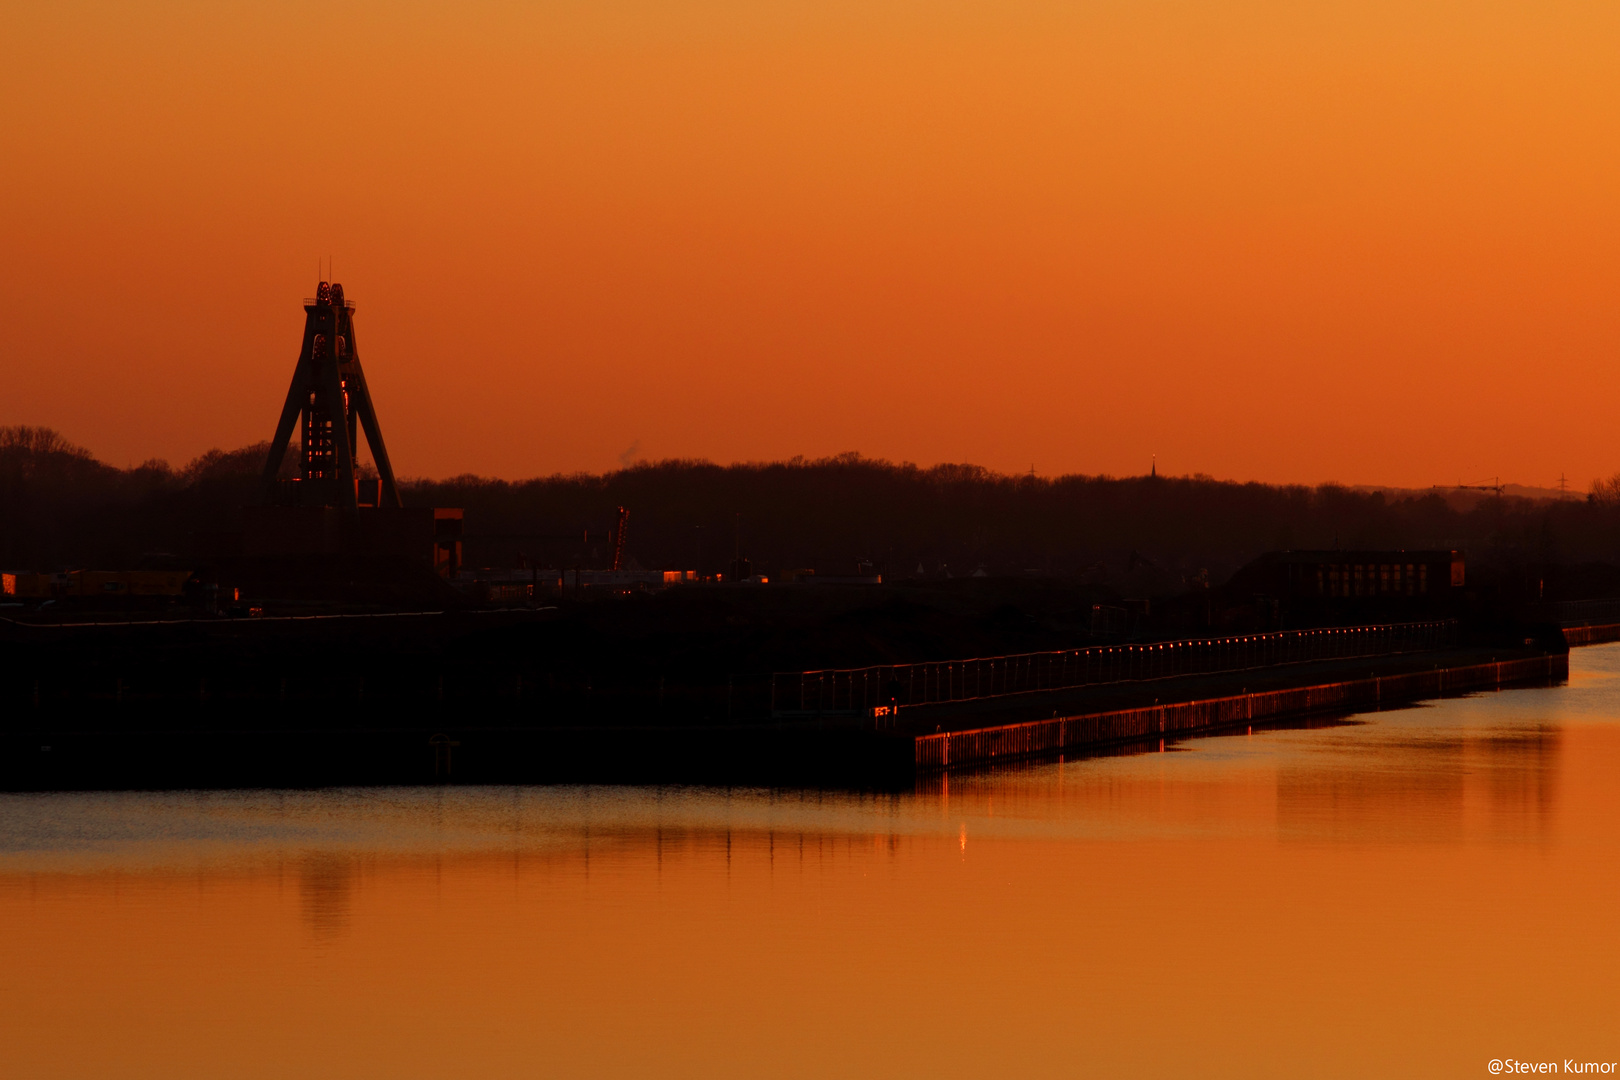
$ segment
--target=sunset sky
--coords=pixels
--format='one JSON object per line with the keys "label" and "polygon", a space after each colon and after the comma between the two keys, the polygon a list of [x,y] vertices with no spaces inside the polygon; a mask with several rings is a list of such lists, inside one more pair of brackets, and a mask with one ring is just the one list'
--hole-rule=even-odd
{"label": "sunset sky", "polygon": [[754,460],[855,451],[896,460],[971,462],[1009,471],[1141,473],[1156,453],[1161,471],[1274,481],[1427,484],[1489,478],[1550,487],[1620,471],[1620,6],[1613,3],[1241,0],[557,0],[460,3],[78,3],[0,4],[0,423],[46,424],[118,465],[268,439],[287,388],[318,260],[329,256],[357,311],[359,345],[396,468],[405,476],[528,476],[668,457]]}

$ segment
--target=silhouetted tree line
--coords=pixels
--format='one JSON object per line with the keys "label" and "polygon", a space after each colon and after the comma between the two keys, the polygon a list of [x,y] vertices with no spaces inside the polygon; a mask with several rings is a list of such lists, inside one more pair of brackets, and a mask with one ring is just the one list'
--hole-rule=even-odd
{"label": "silhouetted tree line", "polygon": [[239,527],[239,507],[261,495],[258,481],[268,443],[232,451],[211,450],[178,470],[157,458],[125,470],[103,463],[48,428],[0,426],[0,563],[7,569],[115,568],[130,566],[155,553],[190,554],[201,537]]}
{"label": "silhouetted tree line", "polygon": [[[1547,580],[1549,594],[1596,595],[1620,590],[1589,565],[1620,562],[1620,476],[1594,485],[1587,499],[1562,502],[1501,498],[1459,508],[1440,496],[1394,497],[1332,485],[1314,487],[1222,482],[1209,477],[1008,476],[970,465],[914,466],[844,454],[833,458],[724,466],[693,460],[664,460],[605,474],[558,475],[515,482],[470,476],[402,484],[407,504],[465,507],[466,558],[470,565],[602,567],[611,561],[616,507],[629,508],[627,553],[643,567],[729,571],[735,554],[750,560],[754,572],[777,576],[796,569],[853,575],[859,562],[871,562],[888,577],[1050,574],[1078,576],[1135,593],[1164,593],[1203,580],[1215,585],[1263,551],[1292,548],[1465,548],[1472,564]],[[178,470],[156,459],[125,470],[105,464],[46,428],[0,427],[0,566],[27,569],[133,565],[161,553],[202,559],[225,551],[240,528],[239,508],[260,498],[258,482],[268,444],[206,453]]]}

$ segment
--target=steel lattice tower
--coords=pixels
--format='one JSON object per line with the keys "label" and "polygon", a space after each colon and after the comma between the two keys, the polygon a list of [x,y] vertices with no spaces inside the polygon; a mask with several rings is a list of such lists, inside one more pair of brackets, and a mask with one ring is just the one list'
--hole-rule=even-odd
{"label": "steel lattice tower", "polygon": [[[354,304],[345,301],[341,284],[320,282],[315,299],[305,304],[306,322],[300,354],[262,476],[271,501],[355,509],[361,504],[356,463],[362,427],[380,478],[380,493],[364,501],[388,507],[401,507],[401,500],[360,361],[353,322]],[[294,428],[302,416],[300,474],[296,484],[281,485],[277,476]]]}

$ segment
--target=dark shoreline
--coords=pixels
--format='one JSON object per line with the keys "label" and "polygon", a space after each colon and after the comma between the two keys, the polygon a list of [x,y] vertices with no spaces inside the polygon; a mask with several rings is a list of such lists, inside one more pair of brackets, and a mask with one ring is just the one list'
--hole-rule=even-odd
{"label": "dark shoreline", "polygon": [[697,724],[537,723],[523,701],[461,702],[290,702],[251,710],[202,700],[187,708],[85,700],[49,709],[11,708],[0,743],[0,790],[247,788],[436,784],[658,783],[908,790],[930,770],[971,768],[1011,759],[1094,752],[1140,743],[1217,733],[1244,724],[1275,725],[1498,686],[1545,684],[1568,678],[1568,650],[1522,645],[1515,649],[1475,647],[1102,685],[1008,699],[903,709],[891,719],[855,716]]}

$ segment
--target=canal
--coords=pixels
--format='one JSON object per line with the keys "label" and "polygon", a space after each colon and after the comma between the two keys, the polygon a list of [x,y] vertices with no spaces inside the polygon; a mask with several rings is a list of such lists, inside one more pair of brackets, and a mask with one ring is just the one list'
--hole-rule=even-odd
{"label": "canal", "polygon": [[1479,1076],[1491,1059],[1620,1061],[1620,644],[1575,650],[1568,686],[1487,693],[1313,725],[1196,739],[1143,752],[932,778],[908,795],[694,788],[536,787],[0,795],[0,1074],[8,1077],[1067,1076]]}

